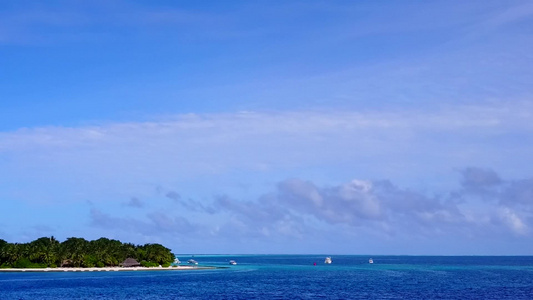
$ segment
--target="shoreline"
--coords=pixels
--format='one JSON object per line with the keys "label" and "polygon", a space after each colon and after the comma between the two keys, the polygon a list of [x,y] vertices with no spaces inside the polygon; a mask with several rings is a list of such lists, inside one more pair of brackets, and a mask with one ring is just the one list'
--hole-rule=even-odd
{"label": "shoreline", "polygon": [[197,270],[220,269],[225,267],[203,266],[173,266],[164,268],[162,267],[108,267],[98,268],[96,267],[92,268],[72,267],[64,268],[66,267],[52,268],[12,268],[0,269],[0,273],[3,272],[108,272],[121,271],[119,272],[128,271],[172,271]]}

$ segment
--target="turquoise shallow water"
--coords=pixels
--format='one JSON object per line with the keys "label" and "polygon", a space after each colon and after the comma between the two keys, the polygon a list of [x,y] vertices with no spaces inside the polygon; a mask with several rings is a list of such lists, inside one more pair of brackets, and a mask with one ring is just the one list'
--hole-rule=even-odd
{"label": "turquoise shallow water", "polygon": [[[193,258],[202,265],[223,266],[229,269],[187,271],[87,272],[25,273],[0,273],[0,299],[231,299],[533,299],[533,257],[478,257],[374,256],[374,264],[368,264],[368,256],[332,255],[333,265],[324,265],[324,255],[284,255],[198,256]],[[232,258],[239,264],[233,267],[227,263]],[[191,256],[178,256],[183,262]]]}

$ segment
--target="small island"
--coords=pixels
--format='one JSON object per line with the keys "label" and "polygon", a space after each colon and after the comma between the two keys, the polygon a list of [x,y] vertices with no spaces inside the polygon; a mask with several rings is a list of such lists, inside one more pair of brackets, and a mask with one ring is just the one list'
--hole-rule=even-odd
{"label": "small island", "polygon": [[[60,242],[53,237],[43,237],[28,243],[10,243],[0,238],[0,271],[80,271],[87,270],[91,271],[98,270],[146,270],[179,269],[171,265],[176,256],[169,249],[160,244],[135,245],[131,243],[123,243],[117,240],[102,238],[90,241],[83,238],[72,237]],[[180,269],[189,268],[184,266]]]}

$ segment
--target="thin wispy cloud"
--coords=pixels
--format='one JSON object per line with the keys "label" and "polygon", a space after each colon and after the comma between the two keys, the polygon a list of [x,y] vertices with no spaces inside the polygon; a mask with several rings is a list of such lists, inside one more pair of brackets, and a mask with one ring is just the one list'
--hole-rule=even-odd
{"label": "thin wispy cloud", "polygon": [[[285,134],[305,137],[323,132],[335,131],[341,134],[354,131],[379,130],[401,132],[404,128],[412,132],[437,131],[458,131],[457,134],[462,134],[464,130],[500,133],[515,130],[527,132],[533,128],[530,121],[533,116],[530,112],[533,104],[529,101],[518,100],[514,102],[499,102],[484,106],[469,105],[444,107],[438,112],[410,108],[389,110],[341,111],[330,110],[316,111],[271,112],[243,112],[232,114],[194,114],[182,115],[157,121],[133,123],[112,123],[86,127],[47,127],[21,130],[0,133],[0,150],[7,151],[28,149],[33,147],[62,149],[90,147],[98,145],[111,146],[129,142],[134,143],[146,138],[166,140],[170,143],[181,138],[198,143],[206,142],[210,139],[221,144],[229,144],[240,136],[251,135]],[[211,133],[205,137],[197,133]]]}
{"label": "thin wispy cloud", "polygon": [[[498,103],[491,107],[460,106],[442,110],[438,113],[419,110],[361,112],[337,111],[252,112],[231,114],[187,115],[160,121],[133,123],[113,123],[87,127],[54,127],[29,129],[0,133],[0,153],[11,159],[3,162],[5,181],[17,176],[16,168],[23,166],[29,170],[35,169],[48,174],[47,179],[56,178],[58,182],[69,177],[74,173],[105,186],[110,180],[118,184],[148,181],[165,185],[172,181],[194,176],[215,176],[238,170],[242,173],[251,172],[268,173],[310,166],[323,169],[339,160],[359,174],[367,164],[373,167],[365,172],[385,171],[392,165],[409,166],[411,172],[421,172],[427,167],[419,163],[438,158],[434,171],[443,168],[457,168],[472,162],[497,168],[507,166],[494,160],[505,152],[513,160],[525,159],[530,145],[525,138],[530,134],[532,125],[531,104],[526,101],[511,104]],[[506,139],[507,144],[494,149],[493,144]],[[171,194],[175,201],[188,202]],[[392,179],[400,174],[391,173]]]}

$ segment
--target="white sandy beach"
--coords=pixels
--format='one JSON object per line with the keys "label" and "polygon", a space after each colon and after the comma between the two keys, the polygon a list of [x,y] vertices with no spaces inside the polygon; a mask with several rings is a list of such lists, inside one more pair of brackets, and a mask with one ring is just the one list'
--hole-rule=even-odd
{"label": "white sandy beach", "polygon": [[58,268],[12,268],[0,269],[0,272],[95,272],[118,271],[153,271],[192,270],[197,270],[214,269],[218,267],[204,266],[172,266],[170,267],[122,267],[84,268],[69,267],[69,268],[62,267]]}

